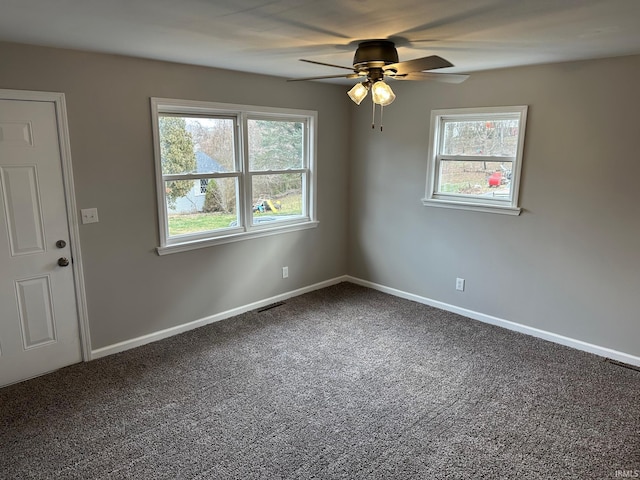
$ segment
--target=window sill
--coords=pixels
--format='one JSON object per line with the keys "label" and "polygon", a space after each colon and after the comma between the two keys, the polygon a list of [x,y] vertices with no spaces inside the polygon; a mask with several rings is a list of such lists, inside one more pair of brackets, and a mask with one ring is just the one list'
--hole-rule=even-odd
{"label": "window sill", "polygon": [[518,216],[521,212],[521,208],[517,207],[498,205],[477,203],[471,202],[457,201],[423,198],[422,202],[424,206],[447,208],[454,209],[478,211],[488,213],[504,214]]}
{"label": "window sill", "polygon": [[162,246],[156,248],[158,255],[162,256],[164,255],[188,251],[217,245],[242,241],[251,239],[314,228],[318,227],[319,221],[308,221],[308,222],[291,225],[286,225],[264,229],[238,233],[216,237],[183,242]]}

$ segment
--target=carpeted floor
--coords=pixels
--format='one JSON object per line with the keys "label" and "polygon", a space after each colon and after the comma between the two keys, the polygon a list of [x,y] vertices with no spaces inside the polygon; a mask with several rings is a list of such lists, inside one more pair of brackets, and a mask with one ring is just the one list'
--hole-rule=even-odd
{"label": "carpeted floor", "polygon": [[621,478],[622,471],[640,474],[640,372],[606,362],[601,358],[351,284],[344,283],[288,300],[285,304],[262,312],[255,311],[146,346],[60,371],[0,390],[0,478],[7,479],[195,479],[594,479]]}

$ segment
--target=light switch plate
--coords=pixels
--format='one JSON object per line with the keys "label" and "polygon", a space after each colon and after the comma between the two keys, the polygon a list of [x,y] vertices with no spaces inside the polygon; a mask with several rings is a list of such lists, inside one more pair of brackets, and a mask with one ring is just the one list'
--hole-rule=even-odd
{"label": "light switch plate", "polygon": [[81,213],[82,221],[83,224],[95,223],[99,222],[97,208],[90,208],[86,209],[81,209]]}

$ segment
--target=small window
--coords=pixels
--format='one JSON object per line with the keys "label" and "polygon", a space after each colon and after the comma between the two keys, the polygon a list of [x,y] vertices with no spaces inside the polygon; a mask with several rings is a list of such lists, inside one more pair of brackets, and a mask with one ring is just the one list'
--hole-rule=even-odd
{"label": "small window", "polygon": [[315,112],[162,99],[152,100],[161,244],[157,252],[162,254],[315,226],[314,198],[315,194],[313,169],[314,163]]}
{"label": "small window", "polygon": [[202,178],[195,182],[196,195],[200,196],[202,195],[206,195],[207,189],[208,184],[210,179],[206,178]]}
{"label": "small window", "polygon": [[527,111],[527,106],[442,110],[432,111],[426,197],[422,200],[425,205],[478,210],[498,213],[519,214],[518,195]]}

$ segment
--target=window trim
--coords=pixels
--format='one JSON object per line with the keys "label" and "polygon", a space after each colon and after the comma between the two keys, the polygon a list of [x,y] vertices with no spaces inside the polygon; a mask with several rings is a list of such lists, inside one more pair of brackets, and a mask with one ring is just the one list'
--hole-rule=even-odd
{"label": "window trim", "polygon": [[[316,187],[317,125],[317,111],[282,108],[151,97],[151,109],[156,187],[156,196],[160,245],[155,249],[159,255],[163,255],[228,243],[317,227],[316,209],[317,197]],[[301,172],[306,190],[302,200],[307,212],[298,218],[274,222],[276,225],[252,224],[251,202],[247,200],[246,192],[250,191],[253,172],[249,170],[248,158],[247,123],[250,118],[303,121],[307,128],[304,157],[307,163],[304,168],[284,171],[284,173]],[[203,174],[163,175],[160,157],[159,114],[184,115],[230,116],[236,119],[237,153],[237,172],[222,172]],[[219,178],[237,178],[238,216],[244,216],[246,225],[222,230],[170,237],[168,231],[168,216],[164,191],[164,181],[168,177],[179,179]],[[262,174],[272,174],[283,173],[278,170],[258,172]]]}
{"label": "window trim", "polygon": [[[431,115],[425,196],[422,200],[423,205],[428,206],[479,211],[483,212],[516,215],[522,213],[518,203],[528,106],[485,107],[461,108],[432,110]],[[454,119],[475,120],[492,120],[503,119],[506,116],[519,118],[519,131],[517,148],[515,157],[467,156],[445,155],[438,154],[442,143],[443,123],[447,120]],[[441,160],[464,161],[508,161],[512,163],[511,195],[510,200],[499,200],[468,195],[454,194],[445,194],[437,192],[438,184],[437,175]]]}

